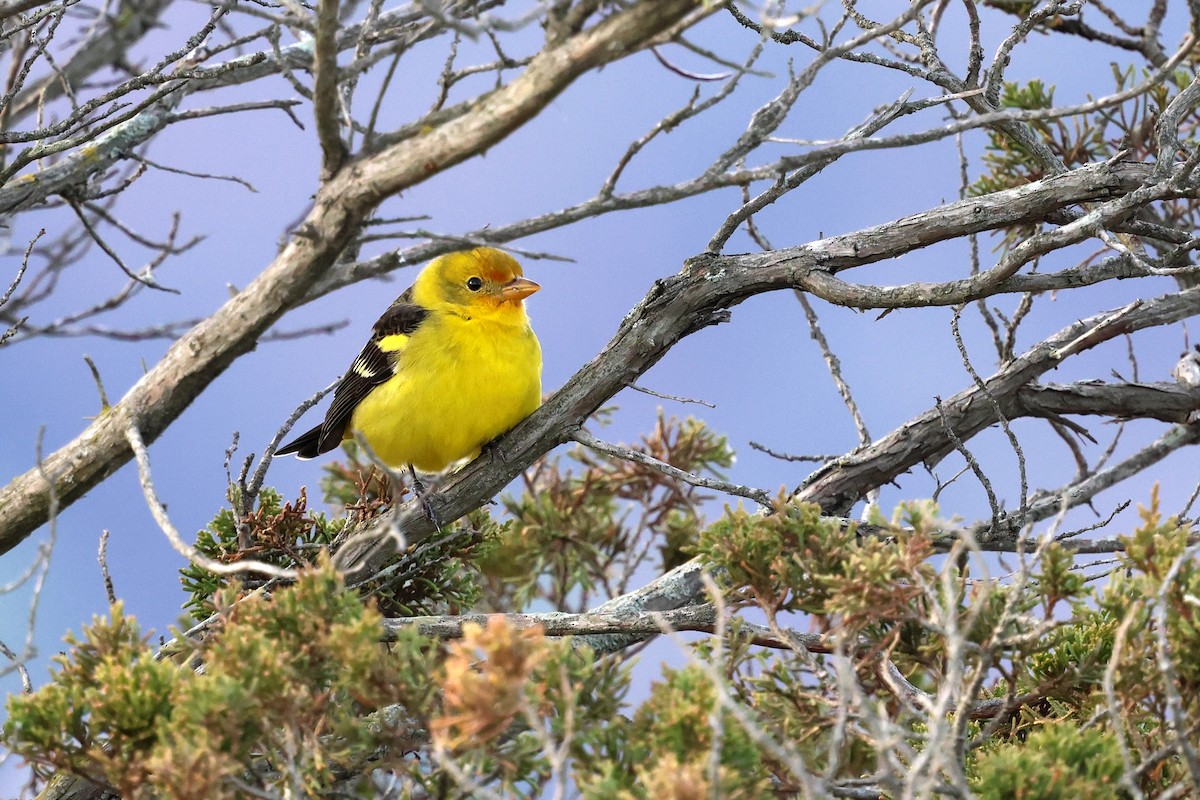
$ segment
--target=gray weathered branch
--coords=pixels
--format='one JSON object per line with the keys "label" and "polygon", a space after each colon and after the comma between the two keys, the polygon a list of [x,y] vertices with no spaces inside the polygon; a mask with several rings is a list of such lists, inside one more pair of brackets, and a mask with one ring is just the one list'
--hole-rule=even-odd
{"label": "gray weathered branch", "polygon": [[888,482],[921,463],[935,464],[954,449],[944,433],[946,425],[963,441],[997,421],[997,405],[987,399],[989,394],[1002,408],[1013,408],[1013,399],[1021,389],[1061,363],[1064,358],[1126,333],[1179,321],[1200,313],[1200,289],[1193,289],[1131,304],[1075,323],[1050,336],[985,380],[983,389],[974,385],[920,414],[895,431],[817,473],[795,494],[798,500],[817,502],[830,511],[849,508],[868,489]]}
{"label": "gray weathered branch", "polygon": [[[658,281],[626,318],[606,349],[572,377],[543,407],[504,438],[498,447],[459,474],[431,500],[441,519],[457,519],[500,490],[536,458],[567,439],[595,410],[657,362],[680,338],[722,320],[726,309],[757,293],[786,288],[811,289],[830,273],[895,257],[936,242],[1035,218],[1069,202],[1065,197],[1096,199],[1133,189],[1149,172],[1146,166],[1099,164],[990,196],[952,203],[890,223],[792,248],[760,254],[726,256],[706,255],[691,260],[679,274]],[[880,486],[920,462],[944,457],[948,447],[935,410],[915,419],[912,430],[926,432],[915,444],[907,428],[861,451],[805,489],[800,499],[816,500],[829,510],[856,501],[864,487]],[[1086,332],[1106,338],[1131,330],[1182,319],[1200,312],[1200,294],[1191,291],[1151,301],[1118,321],[1098,328],[1104,316],[1075,324],[1002,371],[996,395],[1004,399],[1065,358],[1059,350]],[[947,413],[957,421],[966,406],[971,413],[953,425],[963,436],[992,423],[991,406],[968,391],[946,402]],[[411,543],[427,537],[435,528],[412,503],[397,510],[396,523]],[[387,551],[343,553],[344,563],[369,572],[387,557]],[[941,297],[936,287],[915,283],[914,304],[937,304]],[[865,289],[854,296],[871,308],[869,291]]]}
{"label": "gray weathered branch", "polygon": [[51,487],[42,474],[50,476],[62,507],[70,504],[132,457],[124,432],[132,415],[148,443],[156,439],[199,393],[239,356],[251,350],[261,335],[289,308],[296,304],[307,286],[324,273],[359,232],[362,223],[382,200],[489,148],[538,113],[581,74],[635,50],[695,8],[692,0],[658,0],[636,4],[608,17],[536,56],[518,78],[475,103],[468,111],[425,134],[348,163],[318,191],[312,210],[271,265],[219,310],[179,339],[162,359],[122,399],[71,442],[46,459],[42,470],[30,470],[0,491],[0,553],[7,552],[47,520]]}

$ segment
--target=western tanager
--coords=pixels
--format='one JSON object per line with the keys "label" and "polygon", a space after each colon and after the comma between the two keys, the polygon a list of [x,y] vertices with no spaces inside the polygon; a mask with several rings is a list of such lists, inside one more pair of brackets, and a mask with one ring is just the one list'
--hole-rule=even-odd
{"label": "western tanager", "polygon": [[331,450],[358,431],[379,459],[390,466],[410,466],[425,472],[439,472],[460,459],[476,456],[486,443],[505,432],[537,408],[541,398],[541,350],[522,301],[541,287],[525,277],[517,260],[491,247],[447,254],[431,262],[374,325],[371,338],[340,381],[323,423],[278,449],[277,455],[294,453],[303,460]]}

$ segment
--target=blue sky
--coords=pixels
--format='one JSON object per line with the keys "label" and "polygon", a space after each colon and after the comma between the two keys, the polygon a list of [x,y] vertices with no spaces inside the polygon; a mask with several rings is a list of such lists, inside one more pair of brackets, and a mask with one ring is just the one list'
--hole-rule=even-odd
{"label": "blue sky", "polygon": [[[161,271],[158,279],[181,294],[143,292],[105,323],[131,327],[208,314],[270,262],[287,227],[303,214],[316,185],[320,159],[312,129],[300,131],[280,112],[258,111],[170,127],[153,143],[149,157],[174,167],[240,176],[259,190],[153,171],[128,190],[118,207],[122,219],[146,234],[165,232],[174,208],[183,210],[182,231],[207,238]],[[837,396],[795,297],[783,292],[754,298],[734,308],[732,322],[692,335],[638,382],[649,389],[708,400],[716,409],[671,403],[626,390],[613,400],[621,408],[601,437],[626,442],[649,430],[660,405],[670,414],[699,416],[728,437],[739,455],[731,479],[770,490],[798,484],[812,466],[782,463],[750,449],[749,440],[792,453],[842,453],[857,445],[855,428]],[[508,222],[585,199],[596,191],[625,147],[689,97],[695,85],[644,53],[584,77],[534,121],[489,152],[385,204],[382,216],[429,215],[422,226],[449,234]],[[177,527],[186,534],[201,529],[225,501],[224,457],[235,431],[240,435],[239,456],[260,451],[294,407],[345,369],[377,315],[416,273],[402,269],[384,286],[379,280],[342,289],[290,313],[277,326],[282,331],[349,320],[336,334],[261,344],[215,381],[150,449],[158,491]],[[544,286],[528,305],[545,352],[545,388],[553,390],[603,348],[625,314],[658,277],[671,274],[702,248],[739,199],[730,189],[667,207],[618,213],[514,243],[515,247],[567,256],[573,263],[526,260],[526,273]],[[108,608],[95,555],[101,530],[110,529],[109,562],[118,595],[145,626],[161,633],[180,616],[177,568],[182,564],[150,517],[129,464],[58,517],[56,550],[37,617],[38,656],[29,667],[39,684],[63,634]],[[0,435],[0,472],[15,476],[32,466],[39,429],[47,452],[74,438],[100,406],[83,354],[92,356],[114,401],[164,353],[169,343],[67,338],[35,340],[0,349],[0,396],[9,415]],[[822,324],[876,438],[969,383],[950,336],[949,309],[899,311],[883,318],[817,302]],[[957,198],[958,160],[952,139],[907,150],[850,154],[758,218],[777,248],[898,218]],[[775,47],[759,63],[776,77],[747,77],[742,88],[717,110],[654,142],[626,172],[619,189],[689,177],[737,135],[755,109],[778,91],[790,57],[801,68],[811,56],[804,50]],[[920,99],[937,93],[912,78],[862,65],[833,64],[802,97],[780,135],[811,139],[835,138],[911,87]],[[1112,91],[1108,61],[1129,59],[1123,53],[1070,39],[1035,37],[1015,57],[1009,78],[1043,77],[1065,103]],[[1172,288],[1168,279],[1102,285],[1039,302],[1018,350],[1081,317]],[[956,242],[854,272],[856,280],[891,284],[965,273],[966,245]],[[94,251],[62,286],[40,321],[87,305],[123,284],[124,275]],[[388,113],[399,122],[426,108],[445,52],[440,41],[405,56],[403,92]],[[1166,509],[1180,507],[1194,483],[1167,479],[1195,471],[1195,453],[1184,452],[1097,505],[1103,511],[1125,496],[1145,502],[1153,478],[1161,475]],[[1143,380],[1166,380],[1184,341],[1179,328],[1140,337],[1136,345]],[[1000,433],[991,430],[970,444],[988,458],[999,493],[1016,501],[1016,462]],[[1124,369],[1124,343],[1112,342],[1047,377],[1054,381],[1107,377],[1111,368]],[[303,484],[315,489],[322,463],[283,459],[272,466],[267,482],[290,498]],[[1038,432],[1030,471],[1055,485],[1073,469],[1065,448]],[[737,60],[753,40],[723,15],[704,24],[697,38]],[[28,591],[1,596],[0,639],[17,648],[24,638]],[[980,486],[964,478],[943,496],[944,512],[972,519],[987,515]],[[185,37],[208,12],[182,5],[172,10],[146,52]],[[978,315],[968,313],[962,326],[979,372],[989,374],[996,362]],[[45,529],[0,560],[0,583],[22,573],[47,535]],[[37,226],[61,223],[61,214],[39,214],[17,219],[7,264],[13,265]],[[884,494],[885,510],[901,499],[929,496],[935,485],[928,475],[914,474]],[[221,94],[221,102],[292,95],[285,83],[276,80]],[[943,120],[936,107],[888,131],[921,129]],[[985,14],[988,55],[1007,31],[1006,22]],[[676,47],[663,53],[700,73],[716,69]],[[947,42],[962,37],[956,6],[943,24]],[[1162,425],[1135,423],[1126,440],[1145,441]],[[746,235],[736,235],[729,252],[755,250]],[[937,472],[947,478],[962,463],[951,457]],[[984,134],[972,133],[966,146],[978,154]],[[188,101],[192,107],[217,102],[201,94]],[[1042,431],[1035,422],[1022,421],[1017,432]],[[1016,300],[998,297],[994,304],[1011,310]],[[1104,444],[1104,427],[1085,421],[1097,435]],[[993,241],[982,240],[985,264]],[[12,674],[2,688],[18,689]]]}

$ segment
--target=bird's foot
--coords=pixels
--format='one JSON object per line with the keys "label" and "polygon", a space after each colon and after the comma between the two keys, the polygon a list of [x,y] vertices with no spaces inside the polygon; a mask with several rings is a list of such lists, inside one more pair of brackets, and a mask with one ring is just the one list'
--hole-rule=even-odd
{"label": "bird's foot", "polygon": [[499,438],[490,441],[483,446],[482,450],[491,460],[503,463],[507,463],[509,459],[507,453],[499,443]]}
{"label": "bird's foot", "polygon": [[443,526],[427,495],[418,495],[422,509],[427,518],[433,523],[439,531]]}
{"label": "bird's foot", "polygon": [[413,492],[419,501],[425,515],[440,531],[442,524],[429,498],[430,492],[418,477],[412,465],[409,465],[408,469],[411,480],[411,487]]}

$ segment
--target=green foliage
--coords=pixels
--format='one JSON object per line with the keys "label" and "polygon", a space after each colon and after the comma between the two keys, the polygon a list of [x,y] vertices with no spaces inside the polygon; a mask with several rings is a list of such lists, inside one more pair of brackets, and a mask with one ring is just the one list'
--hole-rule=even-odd
{"label": "green foliage", "polygon": [[[633,720],[632,741],[636,743],[638,782],[628,787],[626,796],[653,799],[665,796],[660,789],[675,782],[681,774],[696,785],[696,791],[707,790],[702,796],[753,798],[765,796],[770,790],[769,775],[760,746],[728,711],[719,708],[716,688],[709,674],[694,665],[677,670],[666,667],[663,671],[664,680],[653,685],[649,699],[639,708]],[[719,787],[712,787],[709,765],[719,729]]]}
{"label": "green foliage", "polygon": [[9,698],[3,736],[8,747],[35,765],[63,769],[101,781],[112,774],[127,790],[139,788],[150,776],[143,757],[158,741],[158,723],[169,711],[181,675],[174,664],[154,660],[135,620],[125,614],[120,603],[113,606],[111,620],[94,619],[81,637],[66,636],[71,655],[57,655],[53,662],[59,667],[51,682],[34,694]]}
{"label": "green foliage", "polygon": [[[1071,117],[1052,119],[1032,119],[1026,123],[1039,140],[1069,168],[1110,159],[1120,153],[1128,160],[1145,162],[1159,160],[1158,143],[1152,132],[1160,111],[1193,81],[1193,71],[1181,67],[1147,92],[1139,94],[1123,103],[1109,106]],[[1044,166],[1021,146],[999,129],[988,129],[986,150],[982,158],[985,171],[971,187],[971,192],[978,195],[1019,186],[1046,177]],[[1037,79],[1024,84],[1004,83],[1000,108],[1026,110],[1048,109],[1054,107],[1054,88]],[[1193,230],[1200,221],[1194,199],[1166,200],[1142,212],[1143,217],[1153,216],[1155,222],[1164,226]],[[1146,79],[1152,72],[1148,69],[1112,64],[1114,92],[1120,92]],[[1038,231],[1035,225],[1020,225],[1005,229],[1001,249],[1009,249]],[[1189,148],[1196,144],[1195,133],[1200,117],[1194,109],[1179,122],[1180,140]]]}
{"label": "green foliage", "polygon": [[[266,486],[259,493],[256,508],[239,520],[231,508],[222,508],[208,525],[197,534],[195,546],[198,552],[212,560],[226,563],[245,558],[251,558],[282,567],[292,567],[315,564],[322,549],[330,546],[344,526],[344,519],[328,520],[323,514],[307,512],[307,496],[302,489],[295,503],[283,503],[279,493]],[[194,564],[189,564],[180,570],[182,587],[188,596],[183,605],[196,620],[203,620],[212,613],[212,598],[220,590],[229,585],[229,579],[212,573]],[[244,526],[242,534],[248,538],[249,547],[239,547],[239,522]]]}
{"label": "green foliage", "polygon": [[1119,784],[1124,767],[1118,742],[1110,732],[1099,729],[1080,729],[1074,721],[1057,721],[1040,726],[1023,741],[1010,743],[986,752],[976,760],[972,785],[981,800],[1075,800],[1082,798],[1101,800],[1123,796]]}
{"label": "green foliage", "polygon": [[823,613],[827,611],[831,598],[828,588],[814,569],[815,565],[836,563],[848,555],[856,540],[854,529],[841,527],[835,520],[823,520],[818,507],[810,505],[789,508],[783,504],[765,519],[748,512],[740,505],[727,513],[725,517],[702,531],[695,550],[702,558],[727,572],[731,584],[744,598],[772,611],[789,610]]}
{"label": "green foliage", "polygon": [[1040,559],[1040,569],[1034,572],[1037,590],[1045,605],[1045,610],[1048,614],[1053,611],[1059,602],[1075,600],[1086,597],[1086,583],[1083,575],[1073,569],[1074,563],[1073,557],[1060,543],[1054,542],[1043,548]]}
{"label": "green foliage", "polygon": [[1111,657],[1114,638],[1119,619],[1083,604],[1073,607],[1071,622],[1056,629],[1037,645],[1036,651],[1030,654],[1028,668],[1035,685],[1057,684],[1062,695],[1070,698],[1078,705],[1087,705],[1089,694],[1100,690],[1105,669]]}
{"label": "green foliage", "polygon": [[[327,465],[322,484],[326,502],[343,513],[334,519],[308,509],[304,488],[292,503],[283,503],[277,491],[265,486],[259,493],[256,508],[237,519],[235,511],[224,507],[197,537],[196,549],[214,561],[229,563],[249,558],[292,569],[315,565],[324,554],[389,511],[394,498],[390,479],[373,465],[358,463],[353,446],[347,446],[350,462]],[[419,550],[397,555],[381,569],[379,576],[356,586],[363,597],[372,597],[383,614],[395,616],[444,613],[474,607],[479,595],[478,571],[473,564],[498,540],[508,525],[495,522],[486,511],[480,509],[465,518],[466,525],[426,542]],[[212,598],[219,590],[236,586],[252,590],[255,584],[243,584],[238,577],[216,575],[191,563],[181,570],[181,581],[188,596],[183,605],[197,621],[208,618],[213,612]],[[249,546],[239,547],[239,537],[244,537]],[[231,497],[236,500],[236,490],[231,488]]]}
{"label": "green foliage", "polygon": [[[1100,593],[1080,572],[1070,551],[1056,542],[1042,548],[1026,578],[1008,582],[968,580],[965,570],[956,576],[952,559],[939,575],[927,561],[947,524],[932,504],[904,505],[876,536],[860,536],[839,521],[821,517],[818,508],[781,504],[766,517],[737,508],[703,531],[695,549],[724,577],[730,599],[757,607],[782,624],[798,611],[808,615],[812,628],[831,631],[823,650],[792,653],[735,648],[736,664],[727,671],[732,691],[754,710],[774,740],[788,742],[812,769],[823,769],[834,755],[839,773],[848,777],[874,773],[879,767],[875,740],[838,732],[838,719],[845,702],[830,679],[838,661],[823,653],[842,649],[853,654],[858,691],[884,699],[892,693],[879,680],[881,649],[916,691],[936,692],[946,679],[952,630],[960,629],[977,650],[965,657],[966,676],[976,669],[996,676],[977,684],[975,703],[1024,697],[991,723],[981,740],[976,781],[993,797],[1114,797],[1123,767],[1114,729],[1080,730],[1079,723],[1107,706],[1102,682],[1113,661],[1122,704],[1121,735],[1134,736],[1145,753],[1168,744],[1161,660],[1171,663],[1189,720],[1200,716],[1200,640],[1194,620],[1195,597],[1200,596],[1200,560],[1187,546],[1191,528],[1157,513],[1157,496],[1130,538],[1122,566]],[[889,721],[917,741],[928,735],[929,721],[898,706]],[[1141,780],[1146,785],[1167,786],[1182,776],[1180,762],[1172,756]],[[1151,608],[1163,597],[1167,648],[1161,648]],[[1021,765],[1026,747],[1037,744],[1039,760]]]}
{"label": "green foliage", "polygon": [[[1076,166],[1101,158],[1107,147],[1104,126],[1097,120],[1085,119],[1072,120],[1033,119],[1028,122],[1030,128],[1046,146],[1057,154],[1068,167]],[[987,149],[982,159],[987,171],[972,187],[975,194],[983,194],[1020,185],[1044,177],[1044,169],[1027,151],[999,130],[989,128]],[[1001,109],[1042,110],[1054,107],[1054,88],[1036,79],[1026,84],[1005,82],[1000,101]]]}
{"label": "green foliage", "polygon": [[[861,528],[782,498],[767,515],[735,507],[708,526],[701,519],[702,495],[645,468],[575,450],[569,464],[546,460],[532,471],[520,496],[505,498],[503,521],[481,509],[392,561],[379,576],[346,590],[322,553],[392,507],[392,485],[369,467],[333,465],[323,485],[339,516],[331,521],[265,490],[250,514],[221,513],[199,538],[207,555],[228,561],[243,557],[239,532],[255,557],[303,569],[295,585],[254,586],[185,570],[191,610],[212,618],[156,655],[120,605],[69,643],[50,682],[30,696],[10,700],[4,742],[40,769],[76,771],[129,797],[220,798],[247,794],[373,796],[363,774],[380,769],[407,791],[445,797],[538,797],[554,786],[571,785],[587,800],[698,800],[820,793],[830,782],[873,781],[896,766],[964,752],[956,767],[978,797],[1120,797],[1123,740],[1147,765],[1133,778],[1149,796],[1188,777],[1173,740],[1170,701],[1187,720],[1200,717],[1200,632],[1195,621],[1200,569],[1190,527],[1160,514],[1155,493],[1108,583],[1089,582],[1064,544],[1042,545],[1019,571],[996,580],[972,578],[973,561],[934,502],[911,502]],[[531,604],[591,605],[624,587],[639,564],[664,569],[691,551],[706,562],[724,594],[725,625],[684,649],[685,666],[664,668],[643,699],[630,703],[630,665],[622,654],[599,656],[583,641],[550,638],[523,619],[498,614],[442,642],[381,616],[524,610]],[[715,473],[733,457],[726,443],[696,420],[663,419],[639,448],[682,469]],[[1116,705],[1104,690],[1111,674]]]}
{"label": "green foliage", "polygon": [[[1113,647],[1119,667],[1114,678],[1126,703],[1151,703],[1161,712],[1163,683],[1162,664],[1167,661],[1189,717],[1200,714],[1200,632],[1197,627],[1197,599],[1200,595],[1200,560],[1194,547],[1187,547],[1194,529],[1174,518],[1164,519],[1158,508],[1156,491],[1150,506],[1140,509],[1143,524],[1126,540],[1126,551],[1122,559],[1124,569],[1116,572],[1098,599],[1101,610],[1122,623],[1123,634],[1120,646],[1114,641]],[[1158,619],[1165,621],[1165,627],[1159,627]]]}
{"label": "green foliage", "polygon": [[702,532],[695,548],[698,555],[725,571],[737,597],[760,606],[770,614],[786,611],[798,611],[822,616],[843,615],[849,627],[855,629],[886,620],[896,622],[919,613],[920,591],[913,578],[929,579],[934,572],[924,563],[932,551],[929,537],[922,533],[911,534],[897,526],[895,538],[858,537],[854,525],[844,526],[839,520],[822,517],[818,505],[789,505],[782,499],[772,514],[765,517],[751,514],[739,506]]}
{"label": "green foliage", "polygon": [[[710,496],[692,486],[671,479],[653,469],[579,447],[570,452],[571,467],[554,457],[540,461],[525,474],[522,495],[502,497],[505,512],[512,518],[512,525],[501,531],[495,546],[477,561],[485,579],[484,597],[486,609],[522,608],[541,599],[562,610],[583,610],[593,605],[597,594],[604,598],[628,592],[630,577],[638,566],[653,558],[664,570],[684,561],[683,546],[695,538],[701,526],[700,507]],[[692,474],[722,477],[721,470],[732,464],[733,453],[724,437],[716,435],[699,420],[667,417],[660,412],[654,430],[631,448]]]}
{"label": "green foliage", "polygon": [[426,614],[457,613],[477,607],[481,590],[479,569],[476,562],[492,549],[509,524],[496,522],[486,510],[480,509],[464,518],[462,526],[452,532],[431,538],[418,548],[399,555],[386,564],[379,576],[361,584],[357,589],[378,602],[380,610],[388,616],[410,617]]}
{"label": "green foliage", "polygon": [[[58,668],[49,684],[31,695],[9,699],[5,744],[40,768],[70,770],[112,787],[128,798],[165,794],[177,798],[243,797],[239,781],[306,794],[329,785],[390,745],[402,753],[434,691],[430,644],[409,632],[400,633],[387,649],[380,644],[380,616],[344,588],[329,565],[304,573],[295,585],[268,598],[255,596],[222,608],[219,631],[176,660],[156,659],[133,621],[116,605],[110,620],[96,620],[80,639],[68,638],[70,653],[56,658]],[[367,715],[395,705],[414,713],[400,725],[373,724]],[[287,769],[278,770],[264,754],[288,754]],[[189,668],[195,658],[205,664],[202,673]]]}
{"label": "green foliage", "polygon": [[[525,493],[501,498],[506,519],[496,520],[485,507],[414,550],[398,555],[383,567],[379,576],[356,587],[363,595],[373,597],[384,615],[400,616],[521,608],[541,599],[561,609],[590,607],[597,595],[608,597],[625,592],[634,569],[654,556],[666,569],[686,560],[682,548],[696,537],[701,525],[700,508],[709,497],[693,487],[669,479],[652,469],[578,448],[569,455],[579,471],[563,467],[557,459],[542,460],[525,475]],[[197,537],[196,550],[211,559],[227,563],[248,557],[285,567],[313,565],[324,552],[388,512],[394,503],[390,478],[360,456],[353,444],[345,445],[347,460],[326,465],[321,484],[325,501],[341,514],[333,518],[309,511],[305,492],[288,504],[271,488],[261,490],[255,508],[239,519],[232,509],[222,509]],[[734,456],[726,441],[697,420],[669,418],[660,414],[655,429],[634,448],[685,471],[719,476]],[[239,581],[190,565],[181,570],[187,608],[196,620],[210,616],[214,593]]]}
{"label": "green foliage", "polygon": [[[429,724],[436,750],[452,756],[459,769],[471,774],[492,776],[496,788],[510,796],[533,797],[552,778],[553,766],[547,750],[559,750],[571,760],[581,783],[592,783],[612,774],[613,757],[627,750],[627,730],[619,714],[629,683],[629,668],[615,659],[598,659],[587,646],[574,646],[569,640],[549,641],[536,629],[518,630],[500,618],[493,618],[486,627],[466,625],[462,639],[449,644],[442,670],[443,709]],[[445,776],[437,773],[422,775],[422,784],[432,791]]]}
{"label": "green foliage", "polygon": [[390,505],[393,496],[391,480],[387,474],[383,472],[368,458],[354,440],[342,442],[343,460],[330,461],[322,466],[323,473],[320,482],[323,497],[330,505],[352,515],[369,516],[380,508]]}

